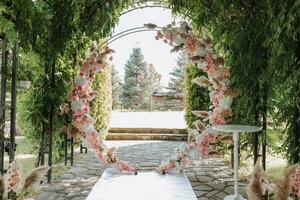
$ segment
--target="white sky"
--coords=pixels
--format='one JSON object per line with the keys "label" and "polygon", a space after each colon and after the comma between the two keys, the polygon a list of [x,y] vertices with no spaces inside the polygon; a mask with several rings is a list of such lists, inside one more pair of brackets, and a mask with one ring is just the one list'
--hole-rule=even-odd
{"label": "white sky", "polygon": [[[139,33],[135,33],[121,38],[108,45],[117,52],[113,56],[114,58],[113,63],[115,67],[119,72],[122,79],[124,75],[124,67],[127,60],[128,60],[133,48],[136,47],[140,47],[145,60],[148,64],[152,63],[156,69],[162,76],[161,84],[166,87],[170,77],[169,74],[172,70],[172,68],[176,65],[176,61],[178,53],[170,53],[171,47],[160,40],[160,41],[155,40],[156,32],[143,32]],[[153,23],[159,26],[164,26],[171,23],[174,19],[172,16],[171,11],[161,8],[145,8],[143,9],[139,9],[125,14],[120,17],[119,24],[115,28],[114,35],[118,33],[131,28],[140,27],[147,23]],[[179,21],[178,17],[175,21]]]}

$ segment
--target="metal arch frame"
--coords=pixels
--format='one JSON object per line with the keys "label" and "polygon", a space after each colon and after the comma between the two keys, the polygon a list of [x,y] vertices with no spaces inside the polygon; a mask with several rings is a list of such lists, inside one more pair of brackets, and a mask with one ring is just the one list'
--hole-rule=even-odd
{"label": "metal arch frame", "polygon": [[119,15],[121,16],[128,13],[139,9],[150,8],[160,8],[167,9],[171,9],[170,7],[159,5],[145,5],[143,6],[135,7],[131,9],[127,10],[126,10]]}
{"label": "metal arch frame", "polygon": [[[145,1],[141,0],[139,1],[135,1],[128,5],[128,8],[133,7],[130,9],[126,10],[122,12],[121,13],[119,16],[120,17],[125,14],[126,14],[135,10],[147,8],[160,8],[173,10],[172,9],[170,6],[167,6],[160,2],[158,2],[154,0],[147,0]],[[182,14],[187,17],[188,17],[192,20],[195,20],[192,16],[182,11],[178,12]],[[153,3],[153,5],[147,5],[147,3]],[[137,7],[134,7],[134,5],[138,5]],[[140,4],[146,4],[144,5],[139,5]]]}
{"label": "metal arch frame", "polygon": [[119,39],[125,36],[132,34],[141,32],[158,31],[162,30],[162,27],[157,27],[153,29],[152,29],[145,27],[136,27],[134,28],[128,29],[119,33],[116,34],[112,36],[99,45],[100,50],[101,49],[105,46],[106,46]]}

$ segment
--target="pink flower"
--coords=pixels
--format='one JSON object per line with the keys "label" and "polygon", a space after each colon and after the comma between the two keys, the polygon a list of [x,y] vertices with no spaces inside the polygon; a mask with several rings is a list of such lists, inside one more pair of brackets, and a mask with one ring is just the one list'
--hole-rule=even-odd
{"label": "pink flower", "polygon": [[70,94],[69,92],[68,99],[70,101],[78,101],[79,100],[78,96],[76,96],[72,91]]}
{"label": "pink flower", "polygon": [[195,148],[195,143],[190,143],[188,144],[189,150],[193,150],[191,149]]}
{"label": "pink flower", "polygon": [[207,140],[208,138],[209,143],[216,143],[218,138],[218,136],[214,134],[208,134]]}
{"label": "pink flower", "polygon": [[195,52],[196,48],[196,40],[189,35],[189,37],[188,35],[185,39],[185,45],[187,49],[189,52],[190,53],[191,53]]}
{"label": "pink flower", "polygon": [[198,146],[201,156],[207,156],[209,153],[208,149],[209,147],[209,143],[207,139],[207,136],[206,135],[202,135],[202,136],[198,144]]}
{"label": "pink flower", "polygon": [[295,170],[294,174],[292,178],[292,193],[297,196],[300,197],[300,166],[298,166]]}
{"label": "pink flower", "polygon": [[161,39],[165,36],[159,31],[157,31],[157,36],[155,36],[159,39]]}
{"label": "pink flower", "polygon": [[165,34],[165,38],[170,41],[173,41],[173,36],[171,31],[167,31]]}

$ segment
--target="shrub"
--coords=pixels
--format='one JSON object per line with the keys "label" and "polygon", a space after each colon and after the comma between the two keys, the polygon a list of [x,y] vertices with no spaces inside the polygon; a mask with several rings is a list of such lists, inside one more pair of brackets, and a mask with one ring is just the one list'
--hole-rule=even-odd
{"label": "shrub", "polygon": [[106,68],[102,73],[98,73],[93,84],[93,88],[94,90],[99,92],[100,93],[94,100],[91,104],[91,113],[95,121],[94,124],[95,128],[101,133],[101,137],[103,137],[104,138],[109,128],[109,121],[111,116],[112,106],[112,102],[111,81],[111,68]]}
{"label": "shrub", "polygon": [[208,110],[210,104],[209,97],[209,92],[206,88],[200,87],[197,85],[191,82],[193,78],[204,75],[204,73],[195,66],[193,65],[186,65],[185,69],[184,80],[184,94],[185,92],[184,101],[185,119],[186,123],[189,128],[193,127],[193,122],[197,119],[191,111],[196,110]]}

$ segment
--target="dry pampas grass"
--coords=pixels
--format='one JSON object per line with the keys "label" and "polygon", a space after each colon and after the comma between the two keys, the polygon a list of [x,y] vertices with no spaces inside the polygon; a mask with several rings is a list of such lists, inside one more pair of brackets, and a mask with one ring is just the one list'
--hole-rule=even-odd
{"label": "dry pampas grass", "polygon": [[193,113],[193,114],[198,117],[203,118],[207,118],[209,115],[207,111],[201,111],[195,110],[191,112]]}
{"label": "dry pampas grass", "polygon": [[35,169],[26,177],[22,190],[22,195],[24,195],[27,190],[32,187],[39,185],[42,180],[43,176],[45,176],[48,171],[51,168],[48,166],[42,166]]}
{"label": "dry pampas grass", "polygon": [[268,177],[267,173],[263,170],[260,164],[260,158],[256,163],[253,171],[251,175],[250,183],[249,184],[247,188],[247,192],[248,200],[262,200],[263,194],[264,196],[268,188],[267,185],[268,181]]}
{"label": "dry pampas grass", "polygon": [[200,131],[203,132],[205,130],[205,126],[202,122],[201,120],[196,120],[194,123],[195,127]]}
{"label": "dry pampas grass", "polygon": [[275,185],[275,200],[288,200],[291,192],[292,187],[292,183],[291,178],[296,168],[296,166],[292,166],[285,169],[284,175],[282,179],[273,178],[273,177],[271,178]]}
{"label": "dry pampas grass", "polygon": [[193,130],[190,128],[187,129],[188,135],[188,143],[196,142],[195,141],[196,137],[195,139],[195,134]]}

